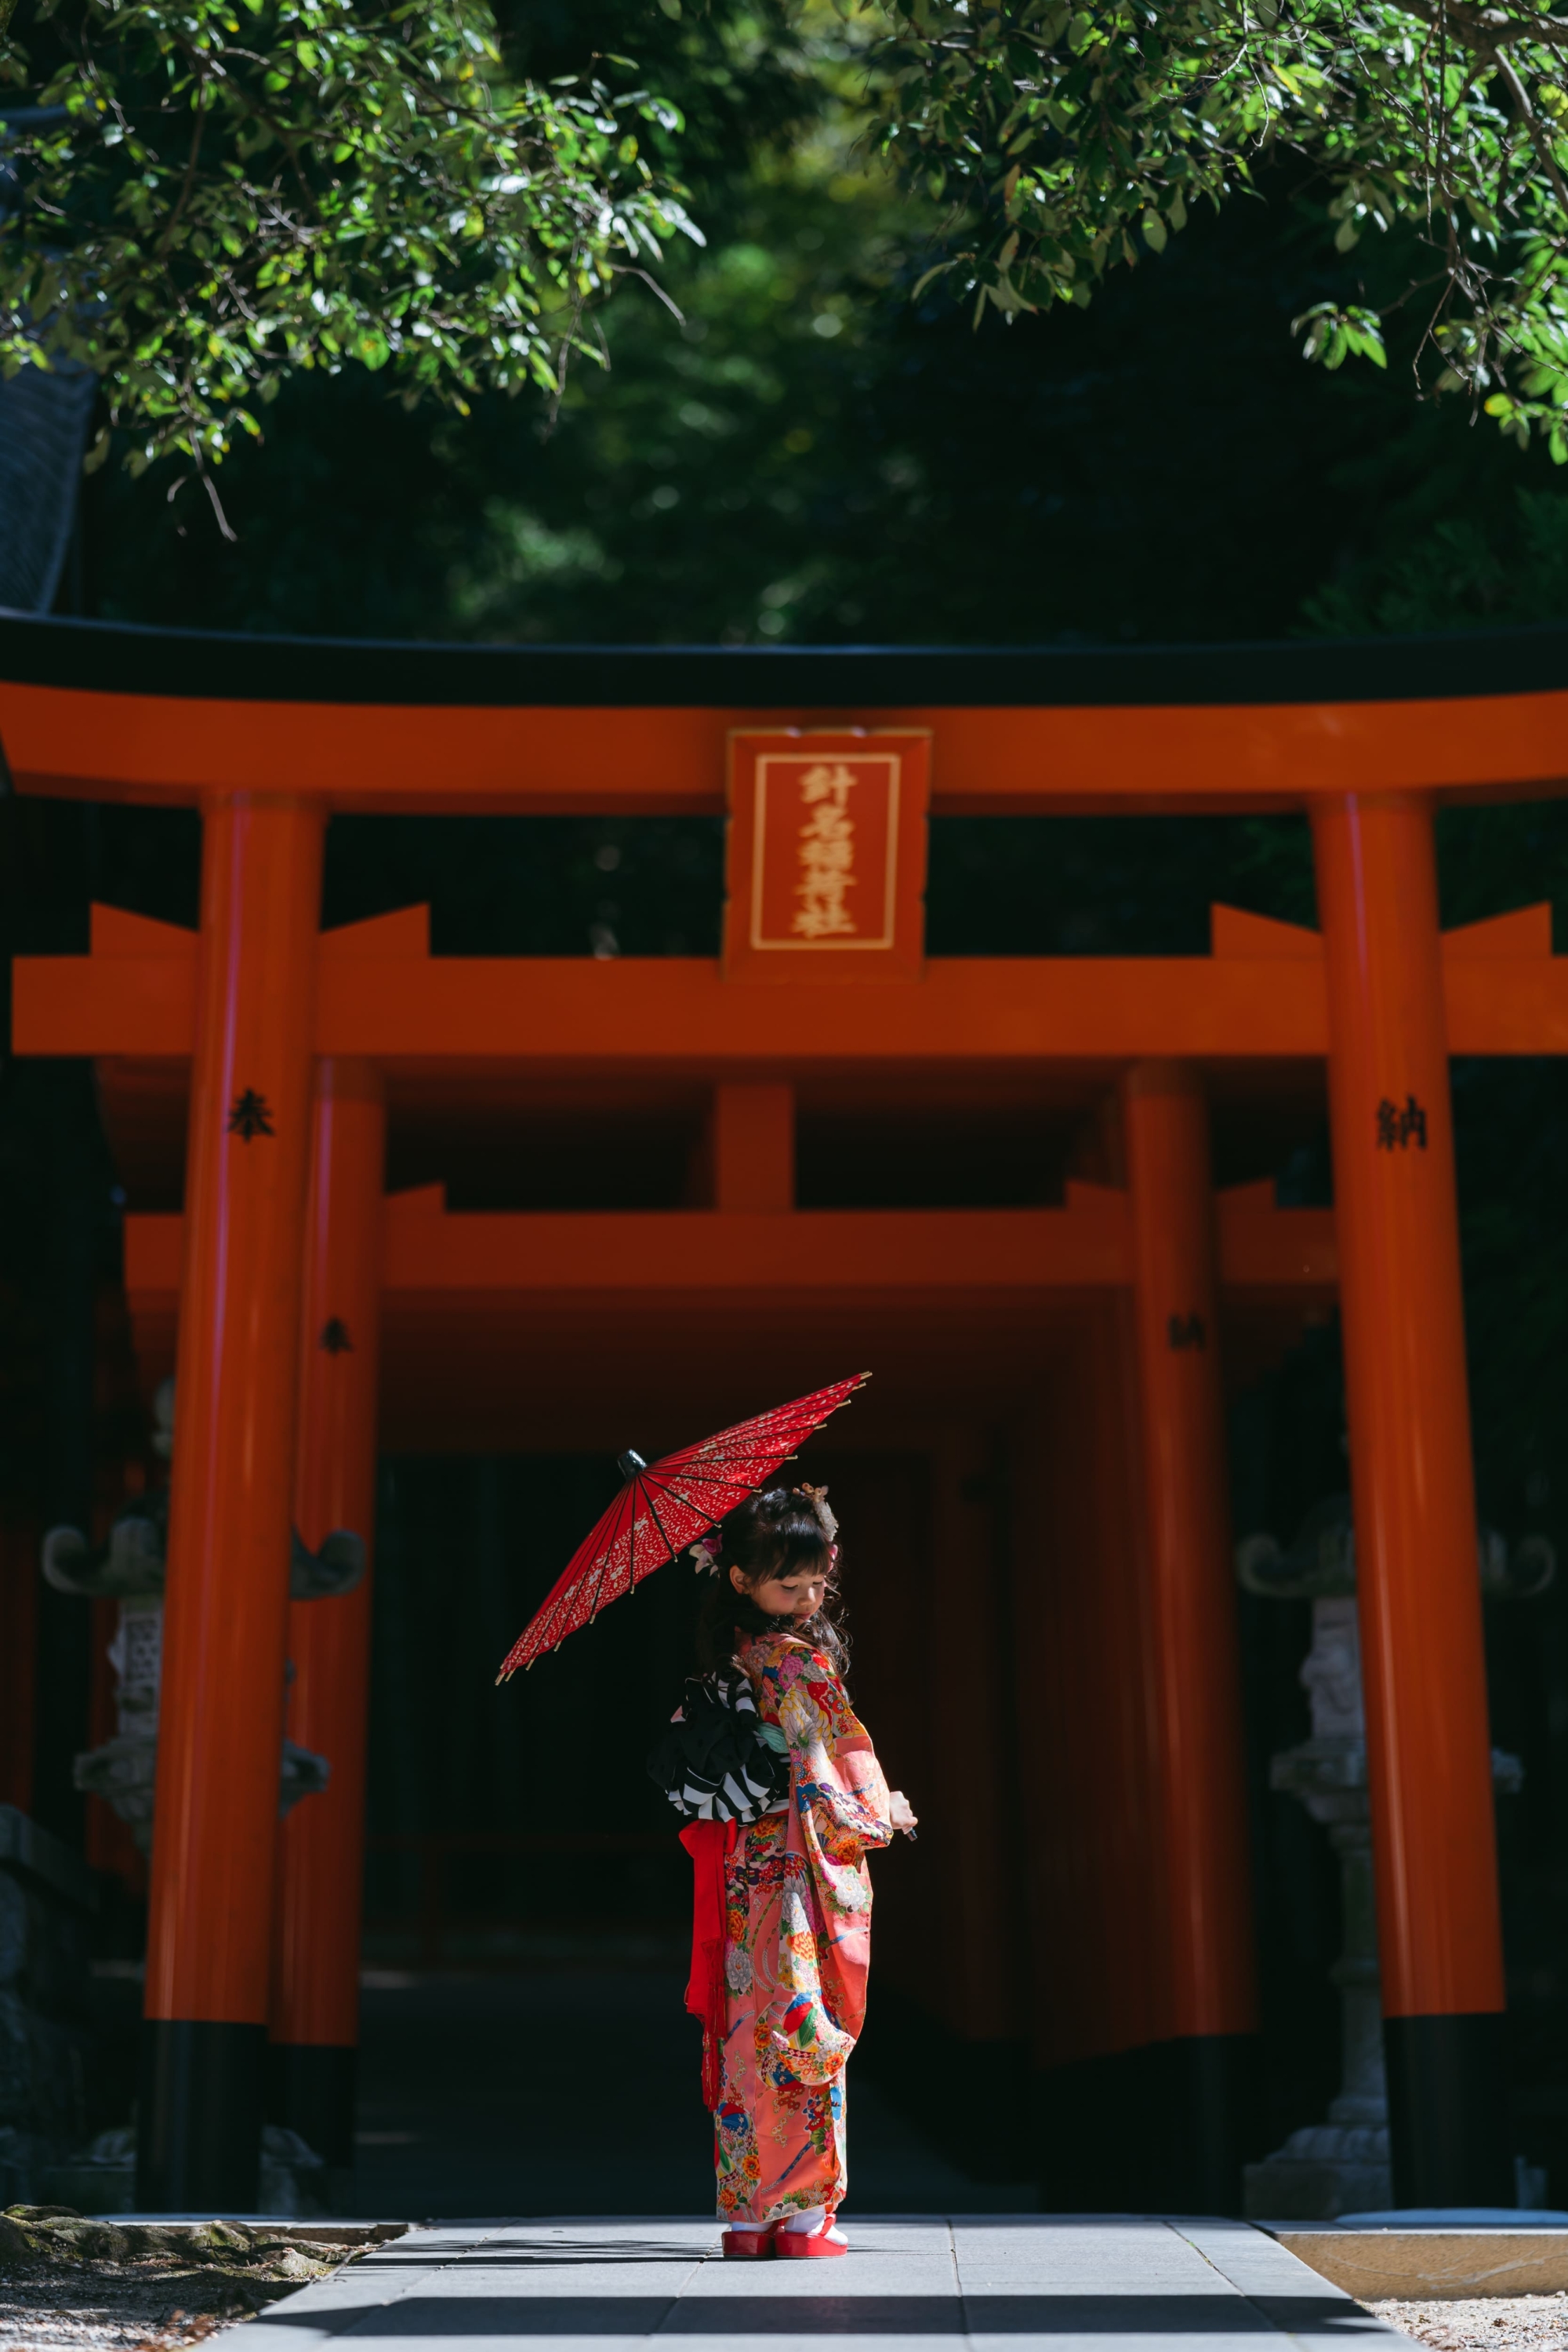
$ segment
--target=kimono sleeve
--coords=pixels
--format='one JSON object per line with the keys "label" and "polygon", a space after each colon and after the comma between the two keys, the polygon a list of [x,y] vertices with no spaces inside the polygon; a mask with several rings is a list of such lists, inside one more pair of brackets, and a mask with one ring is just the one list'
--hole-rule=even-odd
{"label": "kimono sleeve", "polygon": [[887,1845],[892,1835],[888,1788],[869,1738],[851,1708],[841,1681],[824,1656],[802,1646],[786,1652],[778,1667],[779,1720],[791,1749],[795,1802],[811,1818],[824,1853],[838,1862],[849,1861],[864,1849]]}

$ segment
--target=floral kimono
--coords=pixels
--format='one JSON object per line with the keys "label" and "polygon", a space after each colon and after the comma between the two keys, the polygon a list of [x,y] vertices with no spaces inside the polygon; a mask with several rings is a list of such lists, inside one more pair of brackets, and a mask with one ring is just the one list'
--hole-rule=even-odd
{"label": "floral kimono", "polygon": [[719,2215],[733,2222],[756,2226],[820,2206],[836,2211],[846,2191],[844,2065],[864,2022],[872,1895],[864,1853],[891,1838],[888,1789],[869,1740],[827,1660],[795,1636],[767,1634],[746,1643],[739,1655],[756,1693],[759,1715],[787,1742],[791,1770],[787,1806],[727,1835],[723,1865],[722,2027],[712,2070]]}

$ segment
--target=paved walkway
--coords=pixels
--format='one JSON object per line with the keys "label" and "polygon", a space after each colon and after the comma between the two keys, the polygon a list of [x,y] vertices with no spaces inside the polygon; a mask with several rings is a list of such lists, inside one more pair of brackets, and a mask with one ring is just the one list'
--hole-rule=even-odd
{"label": "paved walkway", "polygon": [[723,2263],[715,2223],[657,2221],[462,2223],[415,2231],[272,2308],[245,2329],[244,2352],[307,2352],[311,2343],[348,2337],[357,2352],[384,2344],[427,2352],[483,2339],[486,2352],[510,2342],[575,2352],[636,2352],[657,2338],[658,2352],[713,2352],[713,2340],[774,2352],[828,2337],[837,2352],[892,2352],[900,2342],[939,2352],[1002,2337],[996,2352],[1026,2352],[1030,2343],[1062,2352],[1326,2352],[1349,2338],[1377,2337],[1387,2352],[1408,2343],[1263,2235],[1238,2222],[1007,2216],[852,2221],[853,2251],[840,2262]]}

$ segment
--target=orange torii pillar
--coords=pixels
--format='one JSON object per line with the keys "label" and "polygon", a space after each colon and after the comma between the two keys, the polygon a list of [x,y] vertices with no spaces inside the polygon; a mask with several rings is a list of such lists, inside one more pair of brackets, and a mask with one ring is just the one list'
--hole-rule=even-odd
{"label": "orange torii pillar", "polygon": [[314,990],[323,823],[320,810],[281,795],[234,794],[205,805],[178,1342],[179,1423],[173,1470],[136,2194],[142,2210],[254,2211],[258,2190],[284,1694],[302,1240],[309,1152]]}
{"label": "orange torii pillar", "polygon": [[[294,1671],[288,1709],[289,1737],[329,1759],[329,1786],[293,1808],[280,1832],[269,2057],[268,2115],[296,2131],[334,2169],[353,2164],[372,1591],[368,1573],[353,1591],[338,1597],[294,1602],[289,1619],[289,1654]],[[381,1272],[380,1236],[385,1135],[384,1096],[379,1070],[363,1062],[341,1057],[318,1064],[305,1255],[295,1520],[304,1542],[313,1551],[333,1530],[352,1529],[370,1547],[374,1517]]]}
{"label": "orange torii pillar", "polygon": [[1122,1108],[1133,1238],[1134,1298],[1148,1551],[1149,1647],[1156,1805],[1164,1864],[1163,1902],[1174,2167],[1169,2191],[1189,2210],[1238,2211],[1251,2056],[1258,2016],[1235,1587],[1232,1569],[1223,1407],[1217,1349],[1217,1286],[1207,1110],[1199,1077],[1179,1063],[1151,1061],[1132,1067],[1123,1082]]}
{"label": "orange torii pillar", "polygon": [[1350,796],[1313,813],[1316,876],[1328,981],[1333,1161],[1394,2198],[1402,2205],[1510,2204],[1514,2200],[1505,2134],[1504,1984],[1462,1306],[1456,1185],[1432,811],[1418,795]]}

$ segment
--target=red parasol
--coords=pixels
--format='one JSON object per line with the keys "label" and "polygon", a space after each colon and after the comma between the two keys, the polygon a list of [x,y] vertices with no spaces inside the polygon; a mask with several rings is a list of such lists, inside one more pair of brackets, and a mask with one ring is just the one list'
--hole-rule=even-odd
{"label": "red parasol", "polygon": [[714,1527],[747,1496],[764,1487],[781,1464],[870,1377],[863,1372],[753,1418],[648,1465],[634,1452],[618,1458],[626,1482],[617,1497],[589,1535],[509,1654],[497,1678],[498,1684],[556,1646],[571,1633],[592,1622],[602,1607],[630,1590],[675,1554]]}

